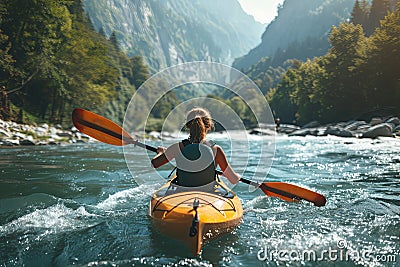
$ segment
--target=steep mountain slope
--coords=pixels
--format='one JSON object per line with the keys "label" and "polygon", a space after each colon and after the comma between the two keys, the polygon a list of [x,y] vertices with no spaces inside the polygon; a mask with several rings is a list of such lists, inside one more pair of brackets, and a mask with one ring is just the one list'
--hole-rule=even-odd
{"label": "steep mountain slope", "polygon": [[174,64],[196,60],[209,60],[231,64],[234,58],[244,54],[260,42],[260,38],[265,26],[257,22],[243,11],[237,0],[221,0],[217,1],[207,0],[163,0],[142,0],[138,1],[124,0],[83,0],[84,6],[96,29],[104,32],[108,37],[114,30],[122,48],[129,55],[142,55],[152,72]]}
{"label": "steep mountain slope", "polygon": [[257,63],[261,58],[266,57],[270,58],[272,65],[275,66],[281,65],[287,59],[294,58],[303,59],[324,54],[329,49],[328,37],[332,26],[348,19],[354,4],[354,0],[286,0],[278,11],[278,16],[268,26],[262,36],[262,42],[246,55],[235,60],[233,66],[239,69],[246,70],[252,65]]}

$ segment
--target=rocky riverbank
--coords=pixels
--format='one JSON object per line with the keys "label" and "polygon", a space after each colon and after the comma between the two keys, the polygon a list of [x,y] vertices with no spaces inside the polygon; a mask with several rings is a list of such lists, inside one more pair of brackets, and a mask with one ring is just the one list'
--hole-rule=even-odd
{"label": "rocky riverbank", "polygon": [[305,136],[309,135],[314,136],[325,136],[330,135],[342,137],[370,138],[385,137],[400,137],[400,119],[397,117],[390,117],[388,118],[372,118],[370,122],[362,121],[352,121],[336,123],[337,124],[322,125],[316,121],[311,122],[301,127],[302,128],[290,125],[282,125],[280,131],[282,133],[288,134],[288,136]]}
{"label": "rocky riverbank", "polygon": [[88,142],[92,140],[89,136],[81,133],[74,127],[70,130],[62,129],[61,125],[50,126],[47,124],[42,124],[38,126],[17,123],[10,121],[4,121],[0,119],[0,146],[17,146],[21,145],[25,146],[44,145],[48,145],[69,144],[81,142]]}
{"label": "rocky riverbank", "polygon": [[[400,137],[400,119],[397,117],[392,117],[388,118],[373,118],[370,122],[362,121],[352,121],[336,123],[337,124],[322,125],[316,121],[311,122],[301,127],[294,125],[282,124],[279,128],[279,133],[291,136],[326,136],[330,135],[342,137],[370,138],[385,137]],[[55,145],[62,144],[85,143],[95,141],[87,135],[81,133],[74,127],[68,130],[63,128],[59,125],[51,126],[47,124],[42,124],[38,126],[34,125],[21,124],[10,121],[4,121],[0,119],[0,146],[14,146]],[[275,126],[252,129],[249,134],[264,135],[271,135],[275,130]],[[168,138],[159,134],[156,136],[148,135],[153,139],[161,139]]]}

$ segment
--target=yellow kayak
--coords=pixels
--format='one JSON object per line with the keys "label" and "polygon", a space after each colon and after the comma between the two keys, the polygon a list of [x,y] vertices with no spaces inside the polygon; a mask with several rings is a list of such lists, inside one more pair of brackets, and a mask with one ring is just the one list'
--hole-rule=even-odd
{"label": "yellow kayak", "polygon": [[230,231],[241,223],[243,214],[242,206],[238,197],[228,188],[221,182],[216,181],[205,186],[192,188],[188,187],[182,187],[174,184],[171,179],[157,191],[153,195],[150,202],[149,214],[156,228],[163,234],[174,239],[182,241],[194,255],[199,254],[205,241],[216,238],[222,234]]}

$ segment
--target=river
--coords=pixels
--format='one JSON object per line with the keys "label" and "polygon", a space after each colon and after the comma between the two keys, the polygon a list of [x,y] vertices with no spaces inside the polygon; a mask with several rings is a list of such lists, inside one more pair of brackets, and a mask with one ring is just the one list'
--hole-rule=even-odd
{"label": "river", "polygon": [[[319,208],[309,203],[288,203],[278,199],[265,197],[260,190],[250,192],[244,183],[234,187],[242,202],[244,210],[243,222],[237,229],[205,245],[201,254],[195,258],[178,243],[162,236],[154,229],[148,216],[149,193],[157,189],[157,185],[138,184],[126,165],[122,148],[96,143],[56,146],[47,146],[0,148],[0,266],[146,266],[291,266],[296,265],[317,266],[400,266],[400,140],[395,138],[365,139],[326,137],[289,137],[281,136],[276,138],[276,150],[272,167],[266,181],[281,181],[294,183],[324,194],[328,200],[326,206]],[[150,166],[146,151],[136,147],[134,158],[138,167],[133,175],[151,179],[158,175]],[[232,153],[231,163],[234,169],[244,168],[240,153]],[[166,167],[160,171],[161,176],[167,177],[171,169]],[[229,147],[223,140],[216,140],[230,154]]]}

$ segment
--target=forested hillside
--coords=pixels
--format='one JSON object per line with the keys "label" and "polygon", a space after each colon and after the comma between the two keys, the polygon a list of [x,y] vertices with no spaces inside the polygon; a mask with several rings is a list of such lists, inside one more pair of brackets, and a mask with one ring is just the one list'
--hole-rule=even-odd
{"label": "forested hillside", "polygon": [[[396,1],[374,0],[371,5],[362,2],[365,9],[364,20],[360,20],[358,9],[361,3],[356,0],[350,23],[342,23],[338,26],[334,26],[330,35],[329,40],[331,47],[325,55],[302,62],[296,60],[283,76],[282,81],[266,95],[276,115],[286,122],[292,122],[305,123],[312,120],[318,120],[322,122],[330,122],[360,118],[364,114],[372,111],[389,110],[393,113],[400,114],[400,49],[400,3],[394,6]],[[378,26],[375,21],[381,21]]]}
{"label": "forested hillside", "polygon": [[[77,0],[62,1],[54,0],[22,1],[12,0],[0,1],[0,89],[1,117],[5,119],[24,120],[40,120],[55,123],[70,122],[71,110],[75,107],[84,107],[104,114],[107,106],[115,113],[121,113],[115,108],[110,108],[109,102],[119,96],[121,91],[131,96],[135,90],[148,76],[148,70],[142,63],[142,59],[138,57],[129,58],[119,50],[119,46],[114,37],[108,38],[96,32],[84,12],[81,1]],[[121,117],[124,113],[115,115]]]}
{"label": "forested hillside", "polygon": [[[150,75],[149,69],[154,71],[167,66],[182,62],[194,60],[210,60],[227,63],[257,44],[264,25],[257,22],[250,16],[245,14],[236,0],[226,0],[215,3],[211,1],[122,1],[95,1],[67,0],[63,1],[49,0],[26,1],[6,0],[0,3],[0,118],[28,122],[70,123],[70,115],[73,108],[82,107],[98,112],[121,123],[128,103],[136,90]],[[159,103],[150,120],[161,120],[165,112],[176,106],[178,100],[174,94],[170,94]]]}
{"label": "forested hillside", "polygon": [[329,48],[328,38],[332,25],[337,25],[350,17],[351,10],[354,4],[354,0],[337,0],[333,1],[329,0],[285,0],[282,6],[278,7],[278,15],[267,27],[263,34],[261,43],[247,54],[235,60],[233,67],[245,71],[250,67],[265,57],[269,58],[270,65],[274,67],[280,66],[288,59],[294,59],[304,60],[310,57],[323,55]]}
{"label": "forested hillside", "polygon": [[262,36],[262,42],[247,54],[235,60],[233,67],[237,68],[249,76],[259,87],[265,95],[272,88],[276,87],[282,78],[282,74],[297,60],[304,60],[325,54],[328,50],[330,45],[328,40],[332,25],[336,25],[350,18],[351,8],[355,0],[340,0],[336,1],[324,0],[307,0],[303,1],[287,0],[278,9],[278,16],[268,26]]}

